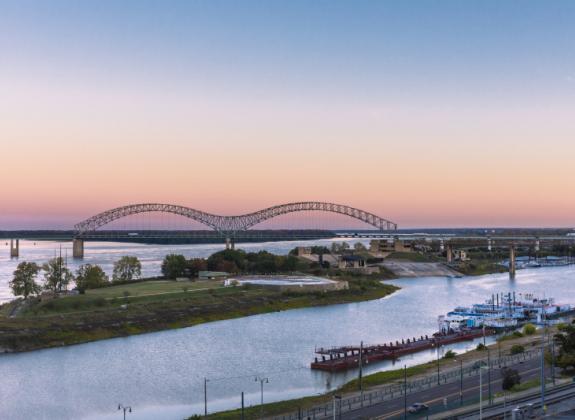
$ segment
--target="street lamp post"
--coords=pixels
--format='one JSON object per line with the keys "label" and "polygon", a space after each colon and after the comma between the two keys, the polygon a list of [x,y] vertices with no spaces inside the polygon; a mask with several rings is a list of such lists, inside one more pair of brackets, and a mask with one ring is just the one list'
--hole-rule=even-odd
{"label": "street lamp post", "polygon": [[360,396],[361,401],[360,403],[362,408],[363,406],[363,381],[362,383],[363,375],[363,342],[362,340],[360,344],[359,361],[359,377],[358,377]]}
{"label": "street lamp post", "polygon": [[463,361],[464,360],[460,359],[460,405],[463,405]]}
{"label": "street lamp post", "polygon": [[482,411],[483,405],[483,396],[482,398],[483,391],[482,372],[482,370],[487,368],[487,367],[483,365],[484,366],[480,366],[479,375],[480,384],[479,387],[479,420],[482,420],[483,410]]}
{"label": "street lamp post", "polygon": [[256,377],[255,380],[257,383],[259,380],[260,384],[261,391],[260,410],[260,417],[263,418],[263,406],[264,400],[263,396],[264,390],[264,383],[269,383],[269,379],[266,377]]}
{"label": "street lamp post", "polygon": [[404,393],[404,418],[407,419],[407,369],[405,364],[404,366],[404,387],[403,385]]}
{"label": "street lamp post", "polygon": [[487,364],[488,372],[488,404],[491,405],[492,403],[492,397],[491,378],[491,365],[490,354],[490,350],[487,346],[488,358],[488,366]]}
{"label": "street lamp post", "polygon": [[125,420],[126,418],[126,414],[127,412],[130,413],[132,412],[132,410],[131,406],[125,406],[122,404],[118,404],[118,410],[123,410],[123,419]]}
{"label": "street lamp post", "polygon": [[205,376],[204,379],[204,416],[207,416],[208,413],[207,408],[207,382],[209,382],[209,381]]}
{"label": "street lamp post", "polygon": [[440,347],[437,347],[437,384],[440,385],[440,359],[439,355]]}

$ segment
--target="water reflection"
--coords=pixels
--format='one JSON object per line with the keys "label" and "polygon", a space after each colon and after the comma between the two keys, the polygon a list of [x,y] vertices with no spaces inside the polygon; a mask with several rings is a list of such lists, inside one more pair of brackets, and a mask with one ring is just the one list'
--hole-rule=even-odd
{"label": "water reflection", "polygon": [[[489,298],[492,293],[511,291],[528,292],[555,297],[562,302],[575,302],[575,290],[572,286],[575,274],[573,267],[521,270],[512,282],[506,273],[479,277],[454,279],[440,278],[409,279],[393,281],[403,289],[387,298],[374,301],[286,311],[206,324],[184,329],[109,340],[82,345],[0,357],[0,410],[7,419],[117,418],[117,403],[121,401],[136,408],[131,419],[180,419],[194,412],[203,412],[203,377],[212,378],[208,385],[209,406],[212,411],[240,406],[240,392],[246,392],[246,404],[257,404],[259,400],[259,384],[254,381],[255,375],[265,375],[271,380],[265,387],[265,401],[272,401],[320,393],[338,386],[357,376],[357,372],[351,371],[341,374],[311,371],[307,367],[312,360],[314,347],[358,343],[362,340],[367,344],[391,341],[405,337],[429,334],[435,330],[437,316],[458,305],[467,305]],[[435,359],[434,349],[418,354],[406,356],[397,362],[400,367]],[[367,365],[365,373],[394,368],[392,362]],[[459,352],[474,347],[477,343],[457,343],[452,348]]]}

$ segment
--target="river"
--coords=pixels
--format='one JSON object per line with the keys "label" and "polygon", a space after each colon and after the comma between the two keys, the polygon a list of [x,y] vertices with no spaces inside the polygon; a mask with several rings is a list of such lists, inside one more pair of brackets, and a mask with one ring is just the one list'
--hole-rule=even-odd
{"label": "river", "polygon": [[[3,418],[15,419],[110,419],[117,418],[117,403],[133,406],[132,419],[180,419],[192,414],[203,412],[203,377],[207,378],[208,408],[211,412],[240,406],[240,392],[246,392],[246,405],[259,403],[260,387],[254,377],[259,376],[270,378],[264,389],[264,398],[267,402],[325,392],[355,377],[357,372],[334,374],[312,371],[307,367],[312,359],[314,347],[353,343],[376,343],[432,333],[436,328],[436,317],[458,305],[465,305],[486,300],[492,293],[512,291],[557,297],[561,303],[575,303],[575,290],[571,283],[575,278],[575,268],[571,266],[521,270],[513,281],[505,274],[458,278],[420,278],[393,281],[401,290],[383,299],[358,303],[292,310],[210,323],[188,328],[113,339],[63,348],[0,356],[0,412]],[[399,366],[415,364],[436,358],[432,350],[408,356],[398,362]],[[391,361],[367,366],[366,373],[393,368]],[[458,343],[452,347],[458,352],[473,347],[476,343]]]}

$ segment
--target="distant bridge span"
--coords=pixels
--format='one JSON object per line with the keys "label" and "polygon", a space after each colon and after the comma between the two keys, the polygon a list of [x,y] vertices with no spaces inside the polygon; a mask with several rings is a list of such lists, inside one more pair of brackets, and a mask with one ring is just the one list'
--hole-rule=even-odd
{"label": "distant bridge span", "polygon": [[238,232],[244,231],[266,220],[288,213],[307,211],[318,211],[338,213],[361,221],[382,231],[387,230],[397,230],[397,224],[371,213],[345,205],[323,202],[298,202],[274,206],[243,215],[231,216],[221,216],[178,205],[154,203],[134,204],[108,210],[91,217],[82,222],[75,225],[75,235],[79,238],[115,220],[132,215],[150,212],[159,212],[170,213],[183,216],[197,221],[227,237],[233,237]]}

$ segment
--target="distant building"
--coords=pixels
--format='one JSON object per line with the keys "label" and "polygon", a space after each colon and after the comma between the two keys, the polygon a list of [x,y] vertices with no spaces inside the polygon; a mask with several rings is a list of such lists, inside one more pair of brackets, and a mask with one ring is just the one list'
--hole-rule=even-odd
{"label": "distant building", "polygon": [[203,280],[207,280],[222,279],[228,276],[230,274],[226,272],[205,271],[199,271],[198,276],[199,279]]}
{"label": "distant building", "polygon": [[379,254],[397,252],[414,252],[412,241],[408,241],[395,239],[396,240],[374,240],[370,241],[370,247],[369,251],[373,254]]}
{"label": "distant building", "polygon": [[311,255],[311,252],[312,248],[310,247],[297,246],[297,255],[300,256],[307,256]]}
{"label": "distant building", "polygon": [[339,259],[338,266],[341,269],[355,268],[354,269],[362,268],[366,267],[366,260],[362,256],[356,255],[344,255]]}

